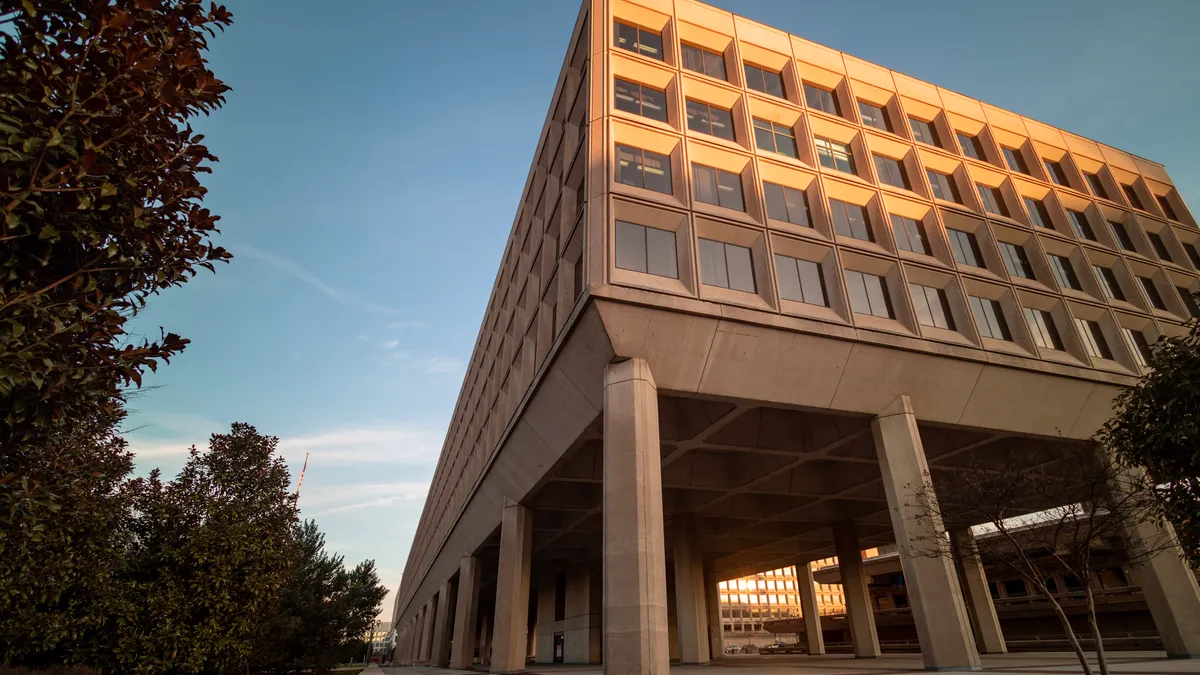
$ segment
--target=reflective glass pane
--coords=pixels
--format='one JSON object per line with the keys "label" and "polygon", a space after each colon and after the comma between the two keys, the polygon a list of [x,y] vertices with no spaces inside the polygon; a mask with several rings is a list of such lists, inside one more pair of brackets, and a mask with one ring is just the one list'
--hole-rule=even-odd
{"label": "reflective glass pane", "polygon": [[824,282],[819,264],[805,260],[798,260],[797,265],[801,284],[804,294],[804,301],[810,304],[825,306],[829,305],[826,298]]}
{"label": "reflective glass pane", "polygon": [[712,168],[696,164],[692,164],[693,176],[694,198],[698,201],[710,204],[719,204],[717,189],[716,170]]}
{"label": "reflective glass pane", "polygon": [[768,217],[773,219],[790,222],[783,187],[772,183],[764,183],[764,190],[767,208]]}
{"label": "reflective glass pane", "polygon": [[622,221],[616,221],[616,267],[643,273],[647,271],[646,228],[639,225]]}
{"label": "reflective glass pane", "polygon": [[909,287],[915,313],[919,324],[926,326],[934,326],[934,318],[928,300],[925,287],[915,284],[910,283]]}
{"label": "reflective glass pane", "polygon": [[614,83],[615,95],[615,107],[620,110],[634,114],[641,114],[641,107],[639,99],[639,85],[620,79],[615,79]]}
{"label": "reflective glass pane", "polygon": [[659,60],[664,60],[662,38],[660,34],[644,30],[639,30],[639,51],[643,54]]}
{"label": "reflective glass pane", "polygon": [[739,174],[718,170],[717,174],[719,206],[741,211],[744,211],[742,188]]}
{"label": "reflective glass pane", "polygon": [[807,201],[804,192],[787,187],[784,191],[785,200],[787,205],[788,221],[792,223],[806,226],[810,226],[808,215]]}
{"label": "reflective glass pane", "polygon": [[647,266],[647,271],[651,274],[672,278],[678,278],[676,243],[675,233],[654,228],[646,228]]}
{"label": "reflective glass pane", "polygon": [[754,293],[756,290],[750,249],[730,244],[725,244],[725,254],[728,270],[729,288],[745,292]]}
{"label": "reflective glass pane", "polygon": [[861,314],[870,314],[870,303],[867,292],[862,273],[851,270],[845,270],[845,278],[850,298],[851,307],[853,312]]}
{"label": "reflective glass pane", "polygon": [[684,44],[681,46],[682,64],[684,68],[696,72],[704,73],[704,53],[699,48]]}
{"label": "reflective glass pane", "polygon": [[864,281],[866,288],[871,310],[871,314],[878,317],[885,318],[892,318],[890,302],[887,296],[885,282],[881,277],[873,275],[864,274]]}
{"label": "reflective glass pane", "polygon": [[780,296],[785,299],[798,302],[804,302],[804,297],[796,262],[793,258],[777,254],[775,258]]}
{"label": "reflective glass pane", "polygon": [[704,63],[705,73],[710,76],[724,80],[728,79],[726,74],[724,57],[722,55],[706,51],[704,53]]}
{"label": "reflective glass pane", "polygon": [[733,120],[731,112],[714,107],[710,108],[710,119],[712,126],[711,134],[720,138],[732,141],[735,140]]}
{"label": "reflective glass pane", "polygon": [[617,170],[617,181],[621,183],[641,187],[643,186],[641,160],[642,150],[619,145],[616,146],[618,163]]}
{"label": "reflective glass pane", "polygon": [[729,284],[724,255],[724,246],[719,242],[701,238],[699,242],[699,249],[701,268],[701,280],[704,284],[728,288]]}
{"label": "reflective glass pane", "polygon": [[763,71],[763,78],[766,93],[782,98],[785,97],[781,76],[777,73],[767,71]]}
{"label": "reflective glass pane", "polygon": [[672,192],[670,165],[670,157],[648,151],[644,151],[643,158],[645,188],[667,194]]}
{"label": "reflective glass pane", "polygon": [[667,116],[666,97],[665,92],[647,87],[643,86],[641,90],[642,104],[642,109],[641,114],[646,117],[663,122],[667,122]]}
{"label": "reflective glass pane", "polygon": [[631,51],[637,51],[637,28],[620,22],[616,22],[615,27],[615,35],[614,40],[617,47]]}

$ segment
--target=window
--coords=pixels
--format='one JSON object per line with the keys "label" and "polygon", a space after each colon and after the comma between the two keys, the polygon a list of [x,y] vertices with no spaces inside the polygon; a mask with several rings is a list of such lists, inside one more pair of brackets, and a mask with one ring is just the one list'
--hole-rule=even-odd
{"label": "window", "polygon": [[894,214],[891,214],[890,219],[898,248],[912,252],[927,255],[929,254],[929,250],[923,224],[916,220]]}
{"label": "window", "polygon": [[850,173],[855,173],[855,169],[853,156],[850,146],[816,136],[815,143],[820,164],[827,168]]}
{"label": "window", "polygon": [[1086,217],[1084,213],[1068,209],[1066,212],[1073,231],[1078,237],[1089,240],[1095,241],[1095,236],[1091,229]]}
{"label": "window", "polygon": [[750,248],[744,247],[708,239],[699,238],[699,246],[702,284],[751,293],[755,293],[756,289]]}
{"label": "window", "polygon": [[1007,270],[1011,275],[1028,279],[1034,279],[1036,278],[1023,246],[1001,241],[998,245]]}
{"label": "window", "polygon": [[911,189],[906,172],[900,162],[895,159],[876,154],[873,157],[875,168],[881,182],[896,187],[908,190]]}
{"label": "window", "polygon": [[1007,217],[1009,215],[1004,204],[1003,196],[998,188],[977,184],[977,191],[981,201],[984,211],[994,215],[999,215]]}
{"label": "window", "polygon": [[885,280],[879,276],[847,269],[845,273],[845,277],[850,296],[851,306],[854,313],[874,316],[889,319],[894,318],[891,302],[888,294]]}
{"label": "window", "polygon": [[930,145],[941,147],[935,130],[929,122],[910,117],[909,120],[911,129],[915,139],[919,142]]}
{"label": "window", "polygon": [[615,46],[659,60],[664,60],[662,34],[616,21],[615,26]]}
{"label": "window", "polygon": [[841,112],[834,92],[804,82],[803,87],[807,107],[825,112],[826,113],[840,116]]}
{"label": "window", "polygon": [[913,300],[917,318],[920,325],[952,330],[956,329],[945,291],[941,289],[910,283],[909,287]]}
{"label": "window", "polygon": [[1176,290],[1191,316],[1200,318],[1200,304],[1197,303],[1195,295],[1187,288],[1177,286]]}
{"label": "window", "polygon": [[865,125],[889,132],[893,131],[886,108],[880,107],[860,100],[858,103],[859,111]]}
{"label": "window", "polygon": [[1020,150],[1007,147],[1002,147],[1002,151],[1008,168],[1012,171],[1028,175],[1029,173],[1028,167]]}
{"label": "window", "polygon": [[693,163],[692,167],[694,196],[697,201],[740,211],[745,211],[740,175],[711,167]]}
{"label": "window", "polygon": [[786,98],[780,73],[774,72],[748,63],[743,65],[747,85],[750,89],[769,94],[781,98]]}
{"label": "window", "polygon": [[1048,258],[1053,275],[1060,286],[1075,290],[1081,290],[1080,282],[1073,269],[1073,267],[1069,259],[1058,255],[1050,254]]}
{"label": "window", "polygon": [[1085,351],[1090,357],[1111,360],[1113,356],[1104,336],[1101,327],[1098,322],[1076,318],[1075,323],[1082,339]]}
{"label": "window", "polygon": [[1136,364],[1141,367],[1146,368],[1152,358],[1152,354],[1150,346],[1143,331],[1122,327],[1121,330],[1123,336]]}
{"label": "window", "polygon": [[725,62],[723,55],[701,48],[682,43],[681,48],[683,68],[722,80],[727,81]]}
{"label": "window", "polygon": [[837,234],[867,241],[873,241],[866,212],[862,206],[845,202],[835,199],[830,199],[829,202],[833,218],[834,228]]}
{"label": "window", "polygon": [[1125,250],[1137,252],[1130,238],[1126,229],[1123,224],[1109,220],[1108,225],[1111,234],[1121,248]]}
{"label": "window", "polygon": [[672,193],[670,166],[670,160],[668,156],[628,146],[617,145],[618,166],[616,180],[621,183],[668,194]]}
{"label": "window", "polygon": [[659,90],[637,83],[615,78],[615,107],[620,110],[663,122],[667,122],[666,96],[664,91]]}
{"label": "window", "polygon": [[1052,221],[1048,210],[1043,201],[1027,197],[1025,197],[1024,201],[1029,218],[1033,225],[1048,229],[1052,229]]}
{"label": "window", "polygon": [[1169,262],[1173,262],[1164,240],[1159,233],[1152,232],[1148,232],[1147,235],[1158,257],[1162,260]]}
{"label": "window", "polygon": [[616,224],[616,258],[615,263],[617,268],[671,278],[678,278],[676,247],[676,237],[674,232],[667,231],[618,220]]}
{"label": "window", "polygon": [[1173,209],[1166,195],[1155,195],[1156,200],[1166,217],[1171,220],[1178,221],[1179,219]]}
{"label": "window", "polygon": [[982,254],[974,234],[958,230],[946,228],[947,234],[955,260],[960,264],[978,267],[984,267]]}
{"label": "window", "polygon": [[775,258],[780,294],[783,299],[815,305],[827,306],[826,291],[820,264],[811,261],[794,258],[776,253]]}
{"label": "window", "polygon": [[936,198],[957,203],[961,203],[961,199],[957,190],[956,184],[951,176],[927,169],[927,176],[930,182],[933,194]]}
{"label": "window", "polygon": [[1024,307],[1024,313],[1035,343],[1038,347],[1060,351],[1063,350],[1063,344],[1050,312]]}
{"label": "window", "polygon": [[1110,299],[1125,301],[1125,297],[1113,269],[1097,265],[1093,265],[1093,269],[1098,281],[1103,295]]}
{"label": "window", "polygon": [[811,227],[808,211],[808,204],[806,195],[804,191],[764,181],[764,190],[766,198],[767,212],[769,218],[803,226]]}
{"label": "window", "polygon": [[969,304],[971,308],[973,317],[982,336],[1000,340],[1011,341],[1011,336],[999,301],[969,295]]}
{"label": "window", "polygon": [[1052,181],[1058,185],[1069,186],[1065,170],[1060,162],[1048,160],[1044,160],[1044,165]]}
{"label": "window", "polygon": [[1195,267],[1200,268],[1200,246],[1196,243],[1192,243],[1190,244],[1184,244],[1185,251]]}
{"label": "window", "polygon": [[1102,181],[1098,174],[1086,173],[1083,174],[1092,193],[1099,198],[1108,199],[1108,197]]}
{"label": "window", "polygon": [[794,158],[798,157],[794,129],[786,126],[754,117],[753,122],[756,145],[759,149],[778,153]]}
{"label": "window", "polygon": [[985,154],[981,142],[977,136],[972,136],[962,132],[957,132],[956,135],[962,151],[965,156],[978,160],[985,161]]}
{"label": "window", "polygon": [[686,103],[687,125],[690,130],[731,141],[735,140],[734,126],[731,111],[687,98]]}
{"label": "window", "polygon": [[1156,309],[1163,310],[1167,309],[1164,301],[1151,278],[1138,276],[1137,279],[1144,291],[1151,305]]}
{"label": "window", "polygon": [[1122,184],[1121,186],[1125,196],[1132,207],[1136,209],[1146,211],[1133,185],[1128,185]]}

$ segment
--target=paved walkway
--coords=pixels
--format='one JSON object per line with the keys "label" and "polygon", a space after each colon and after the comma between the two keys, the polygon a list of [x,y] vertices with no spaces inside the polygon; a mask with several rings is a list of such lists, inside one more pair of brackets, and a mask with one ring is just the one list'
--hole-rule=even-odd
{"label": "paved walkway", "polygon": [[[784,655],[737,655],[724,657],[707,666],[672,666],[671,675],[812,675],[887,675],[925,671],[920,656],[915,654],[897,654],[875,659],[855,659],[849,655],[831,655],[816,657]],[[1060,675],[1083,672],[1073,653],[1052,652],[1048,653],[1023,653],[982,656],[984,671],[991,673],[1009,673],[1019,675]],[[1152,675],[1200,672],[1200,660],[1166,659],[1164,652],[1117,652],[1108,654],[1109,671],[1114,675]],[[462,675],[465,671],[418,667],[386,667],[379,671],[372,668],[364,671],[363,675]],[[531,665],[528,672],[534,674],[602,675],[601,666]],[[1098,673],[1093,655],[1091,660],[1094,672]]]}

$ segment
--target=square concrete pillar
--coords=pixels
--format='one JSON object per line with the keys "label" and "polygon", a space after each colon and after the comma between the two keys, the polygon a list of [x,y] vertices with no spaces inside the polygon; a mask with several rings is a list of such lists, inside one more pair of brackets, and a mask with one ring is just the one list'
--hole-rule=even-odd
{"label": "square concrete pillar", "polygon": [[[1127,527],[1127,537],[1135,551],[1140,544],[1148,547],[1157,544],[1159,549],[1141,562],[1130,567],[1132,579],[1141,589],[1168,656],[1174,658],[1200,658],[1200,588],[1195,575],[1183,558],[1173,529],[1169,524],[1163,523],[1164,532],[1153,523],[1145,522]],[[1164,546],[1164,537],[1168,543]]]}
{"label": "square concrete pillar", "polygon": [[[945,530],[936,507],[921,506],[922,500],[933,498],[933,488],[915,416],[908,395],[899,397],[872,421],[872,429],[886,496],[913,617],[925,665],[928,670],[978,670],[981,666],[957,577],[950,558]],[[939,555],[931,555],[929,549],[936,546],[941,550]]]}
{"label": "square concrete pillar", "polygon": [[569,573],[566,580],[565,599],[564,663],[600,663],[602,642],[601,625],[602,584],[599,567],[587,566]]}
{"label": "square concrete pillar", "polygon": [[492,626],[493,622],[493,613],[486,613],[481,617],[480,624],[480,664],[490,666],[493,640]]}
{"label": "square concrete pillar", "polygon": [[433,597],[423,606],[422,613],[421,636],[420,641],[418,661],[425,663],[429,662],[431,651],[432,632],[434,615],[436,607],[433,603]]}
{"label": "square concrete pillar", "polygon": [[536,590],[537,594],[534,660],[537,664],[553,664],[553,646],[555,630],[555,616],[556,590],[553,577],[541,580]]}
{"label": "square concrete pillar", "polygon": [[454,591],[454,584],[452,580],[446,580],[442,585],[438,594],[438,601],[433,630],[432,643],[431,665],[441,668],[448,668],[452,624],[451,613]]}
{"label": "square concrete pillar", "polygon": [[455,669],[469,669],[473,663],[476,640],[475,630],[477,622],[477,613],[480,576],[478,560],[473,555],[466,555],[461,559],[456,598],[456,605],[449,667]]}
{"label": "square concrete pillar", "polygon": [[604,672],[616,675],[667,675],[669,666],[666,582],[657,389],[648,365],[641,359],[632,359],[608,365],[604,377],[603,484],[603,542]]}
{"label": "square concrete pillar", "polygon": [[986,574],[979,556],[974,536],[968,527],[951,532],[951,550],[962,577],[962,586],[965,599],[979,649],[982,653],[995,654],[1008,652],[990,592],[987,585]]}
{"label": "square concrete pillar", "polygon": [[525,671],[528,648],[528,624],[532,530],[532,518],[529,508],[509,501],[504,508],[502,519],[494,624],[493,652],[490,673],[512,673]]}
{"label": "square concrete pillar", "polygon": [[715,659],[724,655],[724,648],[723,627],[719,597],[719,580],[707,570],[708,566],[705,564],[704,579],[705,606],[708,617],[707,625],[710,659]]}
{"label": "square concrete pillar", "polygon": [[835,547],[847,610],[847,618],[850,629],[855,658],[877,658],[881,656],[880,644],[876,630],[868,583],[861,557],[862,549],[852,522],[837,523],[833,529]]}
{"label": "square concrete pillar", "polygon": [[680,660],[683,665],[706,664],[710,659],[707,629],[707,614],[702,561],[698,547],[694,514],[682,514],[674,519],[675,532],[673,553],[676,611],[680,649]]}
{"label": "square concrete pillar", "polygon": [[[809,655],[825,655],[825,648],[811,564],[807,561],[796,562],[795,568],[796,572],[795,576],[805,629],[806,641]],[[841,564],[839,557],[839,569],[845,569]]]}

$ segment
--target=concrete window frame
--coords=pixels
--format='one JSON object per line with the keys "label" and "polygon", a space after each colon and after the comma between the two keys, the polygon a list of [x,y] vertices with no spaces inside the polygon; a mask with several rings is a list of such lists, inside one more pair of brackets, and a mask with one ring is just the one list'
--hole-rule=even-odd
{"label": "concrete window frame", "polygon": [[[973,318],[967,303],[967,299],[958,277],[950,272],[936,270],[921,266],[902,263],[903,274],[908,284],[915,284],[942,290],[946,297],[954,323],[955,329],[945,329],[934,326],[923,325],[916,321],[916,326],[922,338],[966,346],[978,346],[980,337],[975,327]],[[905,288],[906,294],[911,289]]]}
{"label": "concrete window frame", "polygon": [[[865,188],[850,182],[826,175],[821,177],[825,199],[821,206],[829,220],[831,234],[838,245],[844,248],[858,249],[862,251],[895,255],[895,245],[890,230],[890,220],[883,208],[881,198],[877,190]],[[867,241],[838,233],[834,227],[831,199],[862,207],[872,241]]]}
{"label": "concrete window frame", "polygon": [[1054,328],[1063,343],[1063,349],[1059,350],[1032,345],[1036,352],[1042,359],[1072,365],[1088,365],[1089,359],[1074,324],[1073,317],[1067,309],[1065,302],[1062,298],[1017,288],[1018,300],[1022,308],[1022,322],[1032,336],[1032,330],[1027,324],[1027,320],[1024,314],[1024,308],[1028,308],[1048,312],[1054,321]]}
{"label": "concrete window frame", "polygon": [[[882,206],[889,226],[890,247],[902,259],[940,267],[953,270],[953,259],[935,209],[928,204],[899,194],[884,193]],[[921,254],[903,249],[895,245],[894,233],[890,232],[891,214],[911,219],[920,223],[925,234],[925,242],[929,250],[929,254]]]}
{"label": "concrete window frame", "polygon": [[[995,301],[999,304],[1012,341],[1007,341],[978,334],[979,343],[982,348],[991,351],[1026,356],[1039,354],[1032,340],[1023,313],[1014,290],[1009,286],[963,277],[962,282],[964,292],[968,298],[975,297]],[[974,313],[970,313],[973,326],[975,321]]]}
{"label": "concrete window frame", "polygon": [[749,228],[697,215],[694,220],[695,237],[743,247],[750,250],[756,292],[752,293],[707,285],[696,274],[698,293],[701,299],[771,311],[777,311],[775,283],[767,242],[765,230]]}
{"label": "concrete window frame", "polygon": [[[1009,272],[1007,263],[1002,264],[1003,276],[1010,282],[1017,286],[1050,293],[1053,289],[1053,274],[1046,261],[1045,255],[1034,233],[1024,229],[992,223],[991,232],[997,244],[997,250],[1000,251],[1000,242],[1007,243],[1022,249],[1033,274],[1033,278],[1022,277]],[[1005,255],[1001,251],[1002,263]]]}
{"label": "concrete window frame", "polygon": [[[614,198],[608,223],[607,252],[609,280],[615,284],[692,297],[696,297],[696,276],[693,249],[694,238],[691,223],[686,212]],[[678,278],[673,279],[616,267],[616,221],[622,221],[674,233]]]}
{"label": "concrete window frame", "polygon": [[854,312],[849,299],[849,291],[845,288],[847,307],[850,311],[851,320],[856,327],[914,337],[919,335],[915,316],[908,293],[907,285],[901,271],[899,262],[894,259],[887,259],[874,255],[843,249],[840,253],[843,279],[839,282],[845,285],[844,272],[850,271],[877,276],[884,280],[893,318],[887,318]]}
{"label": "concrete window frame", "polygon": [[[764,212],[766,225],[769,229],[783,231],[796,235],[828,242],[833,241],[832,229],[823,206],[824,202],[816,174],[779,163],[764,161],[760,159],[757,165],[760,182],[758,189],[763,191]],[[770,218],[766,208],[766,198],[763,183],[767,182],[802,191],[806,197],[810,227]]]}
{"label": "concrete window frame", "polygon": [[[690,138],[685,141],[688,161],[685,173],[688,189],[690,208],[698,214],[713,216],[761,227],[765,222],[765,210],[753,160],[751,156]],[[742,192],[743,211],[699,201],[694,192],[694,169],[696,165],[707,167],[734,174],[738,176]]]}
{"label": "concrete window frame", "polygon": [[841,269],[834,247],[808,240],[802,240],[780,234],[772,233],[769,238],[772,253],[771,266],[778,287],[777,275],[780,271],[776,268],[777,262],[774,256],[779,255],[815,263],[819,265],[824,284],[827,306],[823,307],[779,297],[778,302],[781,313],[846,325],[850,325],[849,308],[840,279]]}
{"label": "concrete window frame", "polygon": [[[1066,303],[1069,311],[1073,318],[1097,323],[1112,358],[1108,359],[1085,352],[1085,356],[1092,367],[1103,370],[1125,374],[1138,374],[1141,370],[1135,361],[1128,345],[1111,310],[1105,307],[1075,301],[1067,299]],[[1075,325],[1076,332],[1082,329]]]}

